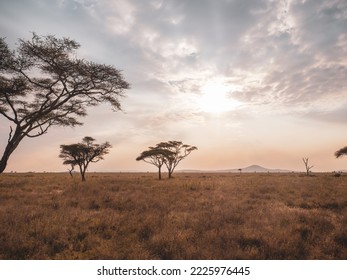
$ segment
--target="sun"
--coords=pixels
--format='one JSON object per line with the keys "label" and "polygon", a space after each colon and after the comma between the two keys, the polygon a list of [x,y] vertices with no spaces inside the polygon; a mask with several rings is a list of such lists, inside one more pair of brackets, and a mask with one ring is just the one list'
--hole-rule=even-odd
{"label": "sun", "polygon": [[202,95],[198,97],[197,104],[200,110],[204,112],[211,113],[222,113],[233,110],[240,105],[240,102],[232,98],[227,96],[231,89],[227,86],[221,83],[208,83],[203,86],[201,91]]}

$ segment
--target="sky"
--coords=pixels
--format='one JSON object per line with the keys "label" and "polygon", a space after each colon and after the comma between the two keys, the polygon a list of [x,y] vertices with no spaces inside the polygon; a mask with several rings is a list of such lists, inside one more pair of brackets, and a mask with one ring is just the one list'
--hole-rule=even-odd
{"label": "sky", "polygon": [[[125,79],[132,86],[121,100],[123,111],[114,113],[107,104],[88,109],[88,116],[82,119],[84,125],[76,127],[51,127],[46,135],[32,139],[24,139],[10,159],[6,171],[67,171],[59,157],[59,145],[79,142],[85,136],[91,136],[99,143],[110,141],[112,148],[104,160],[90,166],[89,171],[156,171],[155,167],[134,159],[148,147],[163,141],[175,140],[198,147],[176,169],[216,170],[245,167],[254,163],[265,167],[304,171],[303,157],[308,157],[313,171],[347,170],[347,158],[335,159],[334,152],[347,145],[347,0],[291,0],[285,1],[263,0],[115,0],[3,0],[0,4],[0,35],[14,50],[19,39],[30,39],[33,31],[41,36],[50,34],[73,39],[82,44],[77,56],[99,63],[110,64],[121,70]],[[0,115],[0,153],[2,153],[8,137],[10,123]]]}

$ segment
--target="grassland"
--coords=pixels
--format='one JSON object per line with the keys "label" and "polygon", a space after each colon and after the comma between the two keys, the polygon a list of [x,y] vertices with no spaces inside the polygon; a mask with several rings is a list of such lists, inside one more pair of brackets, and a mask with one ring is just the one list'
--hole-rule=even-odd
{"label": "grassland", "polygon": [[155,174],[148,173],[140,174],[87,174],[87,182],[82,183],[78,177],[70,178],[68,174],[29,174],[0,174],[0,259],[347,259],[347,176],[335,177],[330,174],[318,174],[310,177],[298,174],[175,174],[175,179],[158,181]]}

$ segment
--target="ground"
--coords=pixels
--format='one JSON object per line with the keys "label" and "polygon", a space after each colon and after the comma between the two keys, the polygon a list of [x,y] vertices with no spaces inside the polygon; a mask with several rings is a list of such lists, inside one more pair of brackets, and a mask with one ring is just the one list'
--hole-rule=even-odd
{"label": "ground", "polygon": [[347,259],[347,174],[337,178],[330,174],[316,174],[309,176],[293,173],[279,174],[189,173],[176,173],[173,179],[157,180],[156,173],[87,173],[87,182],[82,182],[76,173],[73,178],[63,173],[8,173],[0,175],[0,259],[325,259]]}

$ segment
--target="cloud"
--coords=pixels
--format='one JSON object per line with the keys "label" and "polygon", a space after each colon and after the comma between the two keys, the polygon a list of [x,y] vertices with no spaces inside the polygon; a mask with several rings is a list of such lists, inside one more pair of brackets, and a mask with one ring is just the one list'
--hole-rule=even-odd
{"label": "cloud", "polygon": [[[135,85],[143,85],[143,81],[157,81],[158,87],[152,86],[152,94],[172,96],[182,96],[186,94],[199,94],[199,89],[210,79],[222,77],[223,82],[232,84],[237,89],[229,96],[256,106],[260,104],[275,104],[286,109],[311,103],[324,103],[328,99],[341,99],[345,96],[346,54],[347,50],[346,23],[347,6],[344,1],[258,1],[155,1],[145,2],[136,0],[128,1],[66,1],[59,6],[75,10],[83,9],[104,34],[109,34],[109,43],[117,46],[113,55],[108,47],[102,50],[104,61],[117,55],[119,65],[123,65]],[[104,37],[98,44],[107,44]]]}
{"label": "cloud", "polygon": [[130,1],[124,0],[113,1],[107,0],[100,1],[86,0],[80,0],[79,2],[89,14],[92,18],[100,24],[106,26],[109,31],[115,35],[122,35],[124,36],[131,32],[135,24],[137,11],[135,6]]}
{"label": "cloud", "polygon": [[[324,103],[328,100],[340,100],[346,96],[346,65],[345,61],[347,40],[344,31],[347,27],[345,17],[346,5],[341,1],[333,1],[328,4],[323,1],[290,1],[286,2],[268,1],[245,1],[241,2],[219,1],[165,1],[153,8],[141,9],[142,13],[138,17],[138,23],[144,27],[140,36],[132,39],[144,48],[149,61],[158,70],[153,73],[163,82],[167,81],[172,90],[167,93],[197,93],[203,84],[210,78],[224,76],[224,82],[232,82],[239,90],[233,94],[234,98],[257,105],[262,104],[275,104],[288,108],[312,103]],[[167,19],[180,17],[174,24]],[[154,19],[149,21],[149,17]]]}
{"label": "cloud", "polygon": [[241,100],[251,102],[269,104],[291,108],[305,104],[308,105],[314,103],[324,107],[327,101],[341,100],[346,97],[347,82],[345,78],[347,73],[346,54],[346,41],[345,32],[347,25],[345,14],[347,6],[341,1],[331,1],[328,6],[325,1],[290,1],[287,6],[278,5],[265,12],[269,14],[267,19],[263,18],[247,32],[239,46],[240,52],[234,63],[230,64],[229,75],[239,76],[239,80],[243,82],[243,89],[235,95]]}
{"label": "cloud", "polygon": [[320,122],[327,122],[334,123],[345,124],[347,119],[347,103],[344,103],[332,109],[327,110],[319,109],[313,109],[303,114],[304,116]]}

